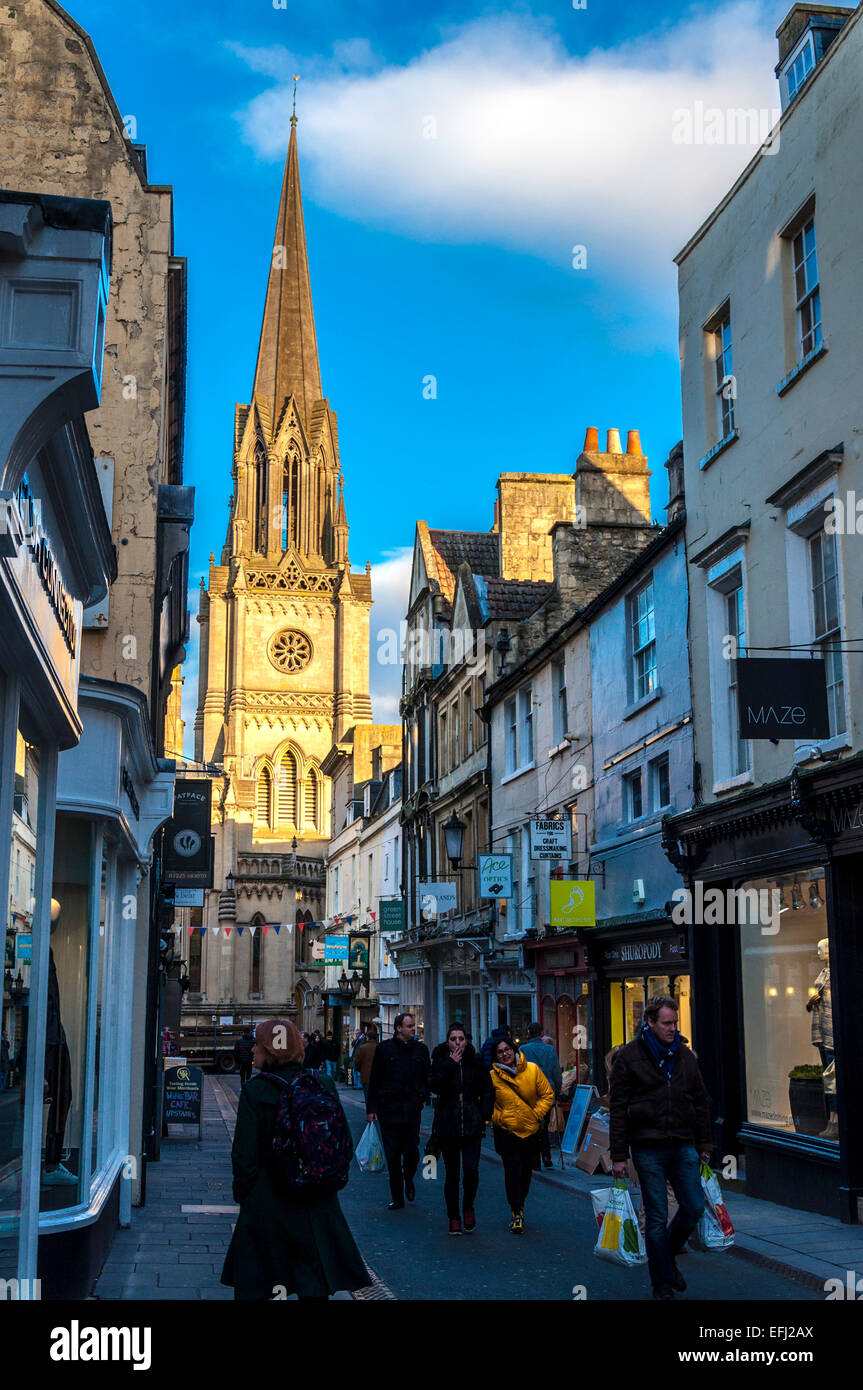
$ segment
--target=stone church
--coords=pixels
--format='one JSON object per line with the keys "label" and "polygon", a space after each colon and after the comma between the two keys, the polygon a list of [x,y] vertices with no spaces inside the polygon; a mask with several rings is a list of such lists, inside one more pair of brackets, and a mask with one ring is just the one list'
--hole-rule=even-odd
{"label": "stone church", "polygon": [[189,1007],[232,1006],[238,1018],[287,1013],[302,1026],[321,1026],[314,986],[322,984],[323,968],[311,960],[311,932],[298,926],[323,918],[325,907],[324,855],[330,832],[330,783],[320,767],[330,749],[353,725],[370,722],[369,661],[370,566],[354,573],[348,560],[348,529],[335,414],[322,391],[302,209],[295,116],[292,119],[251,400],[236,406],[232,471],[233,489],[226,539],[218,564],[211,554],[209,581],[200,600],[200,678],[195,730],[195,762],[224,770],[213,782],[214,888],[204,896],[203,926],[221,929],[191,936]]}

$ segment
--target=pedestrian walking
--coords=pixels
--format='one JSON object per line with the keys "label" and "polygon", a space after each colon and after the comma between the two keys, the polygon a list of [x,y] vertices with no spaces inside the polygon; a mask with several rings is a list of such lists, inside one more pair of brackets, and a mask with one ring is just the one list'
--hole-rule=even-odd
{"label": "pedestrian walking", "polygon": [[[542,1036],[542,1025],[535,1021],[529,1024],[527,1032],[527,1041],[521,1045],[520,1052],[523,1057],[539,1066],[552,1088],[556,1105],[561,1095],[562,1081],[562,1072],[557,1052]],[[539,1132],[539,1151],[544,1168],[553,1168],[549,1135],[549,1126],[552,1110],[550,1109],[544,1119]]]}
{"label": "pedestrian walking", "polygon": [[357,1089],[361,1088],[362,1082],[359,1071],[356,1065],[356,1054],[359,1048],[366,1040],[366,1035],[364,1030],[355,1030],[353,1045],[351,1051],[350,1064],[354,1087]]}
{"label": "pedestrian walking", "polygon": [[[683,1291],[687,1287],[675,1261],[700,1218],[704,1205],[698,1161],[709,1162],[712,1150],[708,1095],[696,1060],[677,1032],[678,1005],[669,995],[649,998],[644,1013],[644,1024],[637,1038],[619,1050],[613,1060],[610,1088],[610,1148],[614,1177],[626,1177],[629,1152],[640,1182],[645,1214],[645,1241],[654,1299],[674,1299],[674,1290]],[[668,1182],[680,1206],[668,1226]]]}
{"label": "pedestrian walking", "polygon": [[494,1108],[492,1117],[494,1145],[503,1162],[506,1194],[511,1210],[511,1232],[520,1234],[524,1228],[524,1208],[539,1150],[539,1132],[544,1118],[554,1103],[553,1089],[538,1066],[521,1055],[509,1040],[502,1038],[495,1042],[492,1054],[491,1078],[494,1089]]}
{"label": "pedestrian walking", "polygon": [[505,1024],[493,1030],[489,1038],[485,1040],[480,1050],[480,1058],[487,1070],[491,1070],[493,1062],[493,1047],[501,1039],[506,1039],[515,1051],[516,1047],[509,1025]]}
{"label": "pedestrian walking", "polygon": [[426,1045],[415,1038],[415,1017],[409,1013],[398,1013],[394,1021],[394,1037],[376,1047],[370,1073],[367,1106],[368,1122],[379,1121],[388,1170],[391,1194],[390,1211],[404,1209],[405,1199],[413,1203],[416,1194],[414,1179],[419,1163],[419,1133],[422,1109],[429,1099],[430,1058]]}
{"label": "pedestrian walking", "polygon": [[334,1040],[333,1031],[328,1031],[322,1045],[325,1070],[327,1075],[334,1079],[336,1076],[336,1065],[338,1057],[338,1049]]}
{"label": "pedestrian walking", "polygon": [[[302,1075],[304,1050],[301,1035],[291,1022],[273,1018],[257,1025],[252,1061],[258,1070],[240,1093],[232,1152],[233,1196],[241,1207],[221,1276],[221,1283],[234,1288],[234,1299],[265,1301],[296,1293],[301,1300],[321,1300],[340,1290],[354,1291],[370,1284],[371,1278],[348,1227],[335,1191],[298,1193],[281,1181],[274,1164],[272,1142],[281,1088],[268,1079],[268,1074],[292,1083]],[[336,1095],[335,1082],[323,1076],[318,1083]]]}
{"label": "pedestrian walking", "polygon": [[[462,1023],[452,1023],[447,1031],[446,1040],[434,1049],[431,1059],[430,1090],[439,1097],[435,1110],[434,1133],[438,1141],[445,1168],[444,1195],[451,1236],[474,1232],[476,1227],[475,1201],[478,1188],[481,1141],[493,1111],[494,1093],[490,1075],[467,1038]],[[462,1174],[463,1188],[461,1208],[459,1202],[460,1169]]]}
{"label": "pedestrian walking", "polygon": [[304,1060],[303,1064],[305,1069],[317,1073],[321,1061],[320,1050],[320,1046],[317,1040],[318,1035],[314,1033],[310,1035],[305,1035],[306,1040],[304,1047]]}
{"label": "pedestrian walking", "polygon": [[355,1066],[360,1079],[367,1108],[368,1110],[368,1101],[369,1083],[374,1056],[378,1045],[377,1032],[375,1025],[369,1024],[365,1031],[365,1040],[357,1049],[355,1055]]}
{"label": "pedestrian walking", "polygon": [[234,1057],[239,1070],[241,1089],[250,1078],[252,1069],[252,1056],[255,1039],[251,1027],[246,1025],[240,1038],[234,1044]]}

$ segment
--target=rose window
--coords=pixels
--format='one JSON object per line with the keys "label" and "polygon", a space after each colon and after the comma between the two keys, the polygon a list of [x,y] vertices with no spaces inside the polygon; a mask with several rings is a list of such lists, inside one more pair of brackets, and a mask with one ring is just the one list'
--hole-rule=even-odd
{"label": "rose window", "polygon": [[282,630],[273,636],[269,645],[269,659],[276,668],[287,673],[295,673],[304,669],[310,662],[312,655],[312,649],[310,641],[302,632],[291,630]]}

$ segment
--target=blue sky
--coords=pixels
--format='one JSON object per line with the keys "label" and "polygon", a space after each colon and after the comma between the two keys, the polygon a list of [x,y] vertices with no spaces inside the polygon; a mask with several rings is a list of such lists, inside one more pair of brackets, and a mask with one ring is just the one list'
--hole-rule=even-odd
{"label": "blue sky", "polygon": [[[653,512],[660,518],[667,494],[662,462],[681,433],[674,256],[754,153],[754,147],[676,144],[672,134],[678,112],[704,106],[776,108],[776,26],[790,5],[752,1],[656,8],[635,3],[525,4],[497,8],[474,4],[327,3],[323,0],[185,5],[160,0],[119,8],[106,0],[78,0],[70,12],[92,37],[123,117],[134,117],[136,138],[147,145],[150,180],[175,188],[175,250],[189,261],[189,351],[185,476],[198,491],[192,543],[192,605],[211,550],[220,551],[226,526],[234,404],[249,399],[287,137],[292,71],[301,73],[298,101],[301,178],[324,391],[338,415],[354,567],[372,561],[376,596],[372,628],[396,624],[405,602],[406,560],[417,517],[444,528],[489,529],[496,476],[502,471],[572,472],[587,426],[638,428],[653,471]],[[376,719],[394,718],[398,673],[372,662]],[[186,680],[187,743],[196,688],[196,651],[190,651]],[[586,247],[587,268],[573,268],[575,246]],[[437,399],[422,396],[426,377],[436,377]]]}

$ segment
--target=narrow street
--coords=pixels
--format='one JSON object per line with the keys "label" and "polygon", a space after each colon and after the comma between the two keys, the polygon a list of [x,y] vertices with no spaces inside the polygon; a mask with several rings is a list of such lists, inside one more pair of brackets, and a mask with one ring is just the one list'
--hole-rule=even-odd
{"label": "narrow street", "polygon": [[[415,1301],[552,1300],[651,1301],[646,1269],[627,1271],[597,1260],[592,1253],[595,1229],[590,1202],[539,1177],[532,1186],[523,1236],[511,1235],[501,1167],[496,1158],[482,1158],[475,1234],[454,1238],[447,1234],[441,1179],[417,1182],[417,1202],[394,1214],[388,1211],[389,1192],[386,1175],[362,1174],[355,1163],[340,1203],[375,1281],[355,1298]],[[239,1088],[237,1077],[206,1077],[203,1140],[163,1140],[162,1160],[148,1169],[148,1204],[133,1213],[132,1230],[119,1233],[94,1292],[99,1299],[188,1300],[231,1299],[231,1291],[218,1282],[236,1212],[231,1197],[230,1147]],[[687,1300],[818,1300],[818,1293],[738,1257],[687,1253],[681,1266],[689,1285]],[[349,1088],[338,1087],[356,1142],[364,1125],[363,1101]]]}

